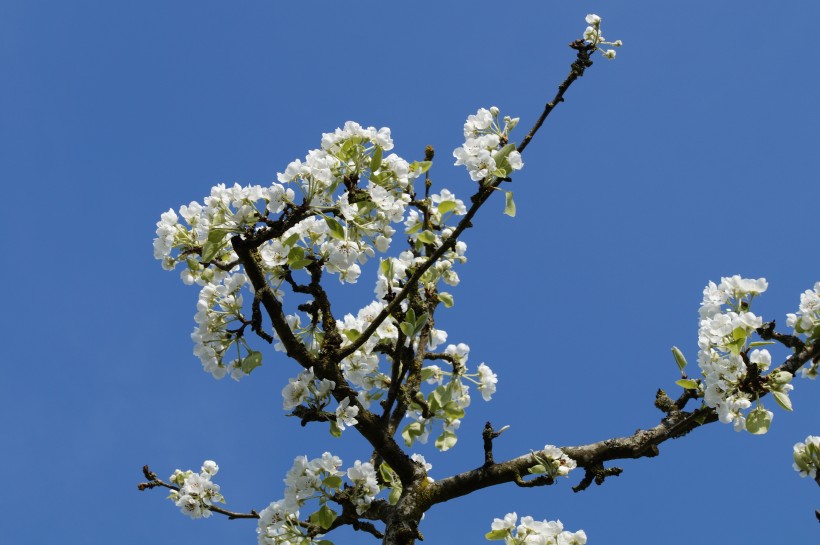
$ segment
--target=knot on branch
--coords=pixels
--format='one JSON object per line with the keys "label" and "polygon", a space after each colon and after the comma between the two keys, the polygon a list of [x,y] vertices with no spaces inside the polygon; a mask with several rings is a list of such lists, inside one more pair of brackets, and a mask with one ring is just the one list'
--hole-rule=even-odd
{"label": "knot on branch", "polygon": [[601,485],[608,476],[618,476],[623,472],[622,468],[616,467],[608,468],[604,468],[602,464],[595,464],[585,468],[585,475],[579,484],[571,489],[575,492],[579,492],[588,488],[593,482],[597,485]]}
{"label": "knot on branch", "polygon": [[658,389],[656,395],[654,405],[660,410],[668,415],[669,415],[680,410],[676,403],[670,398],[663,389]]}

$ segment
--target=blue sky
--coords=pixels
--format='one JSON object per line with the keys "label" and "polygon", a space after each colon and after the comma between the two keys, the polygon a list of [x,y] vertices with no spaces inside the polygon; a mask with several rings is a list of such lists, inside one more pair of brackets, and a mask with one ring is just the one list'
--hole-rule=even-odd
{"label": "blue sky", "polygon": [[[771,287],[754,308],[785,331],[785,313],[796,311],[800,294],[820,279],[816,242],[819,165],[817,160],[820,71],[809,35],[820,13],[817,2],[579,2],[575,1],[469,2],[71,2],[5,0],[0,6],[0,172],[7,201],[0,219],[5,244],[6,311],[2,315],[6,368],[0,386],[4,494],[0,495],[0,531],[9,544],[255,543],[255,525],[249,521],[188,520],[158,491],[137,493],[143,463],[164,476],[214,458],[222,467],[217,480],[233,510],[259,509],[282,496],[282,478],[296,455],[317,456],[329,448],[348,464],[370,452],[352,432],[337,440],[282,416],[280,389],[298,367],[272,351],[255,374],[239,383],[213,380],[190,353],[196,293],[152,259],[151,239],[160,212],[204,197],[215,183],[266,184],[345,120],[392,128],[397,154],[419,160],[427,144],[438,150],[432,179],[466,200],[475,185],[451,159],[467,115],[492,104],[521,119],[520,139],[566,74],[574,56],[566,44],[582,34],[586,12],[601,14],[606,37],[625,41],[616,61],[597,59],[524,154],[525,167],[512,183],[519,212],[514,220],[502,215],[503,199],[488,203],[465,238],[469,248],[455,307],[437,318],[454,342],[469,343],[473,365],[485,360],[500,375],[499,391],[490,404],[475,396],[454,450],[441,455],[422,447],[437,479],[481,464],[481,430],[486,420],[512,427],[496,443],[497,460],[552,445],[583,444],[653,426],[661,414],[651,406],[657,387],[676,391],[672,344],[696,361],[697,309],[706,281],[733,274],[768,278]],[[437,507],[422,524],[427,543],[480,543],[493,518],[515,511],[585,529],[591,544],[806,543],[816,540],[820,490],[790,469],[792,444],[820,431],[818,383],[796,379],[792,415],[776,408],[771,433],[756,438],[716,423],[662,447],[659,458],[622,462],[623,475],[577,495],[570,490],[577,477],[548,488],[498,487]],[[358,286],[338,291],[338,308],[353,311],[371,300],[373,269],[365,268]],[[368,537],[341,533],[336,545],[367,542]]]}

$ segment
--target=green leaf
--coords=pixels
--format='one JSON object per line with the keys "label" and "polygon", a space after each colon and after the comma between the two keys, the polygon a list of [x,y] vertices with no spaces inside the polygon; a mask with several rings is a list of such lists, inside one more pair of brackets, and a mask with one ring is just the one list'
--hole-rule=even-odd
{"label": "green leaf", "polygon": [[342,430],[341,430],[336,422],[331,420],[330,422],[330,426],[329,431],[332,436],[337,438],[341,437],[342,433]]}
{"label": "green leaf", "polygon": [[508,143],[493,155],[493,159],[497,165],[501,163],[512,151],[516,149],[516,145],[513,143]]}
{"label": "green leaf", "polygon": [[457,442],[457,437],[455,433],[447,431],[445,431],[436,439],[435,444],[436,448],[442,451],[446,451],[453,447]]}
{"label": "green leaf", "polygon": [[695,416],[694,420],[700,425],[704,424],[707,418],[708,411],[701,411]]}
{"label": "green leaf", "polygon": [[430,230],[425,230],[418,235],[418,240],[426,244],[433,244],[436,240],[435,236]]}
{"label": "green leaf", "polygon": [[295,270],[300,270],[306,267],[312,263],[312,260],[308,259],[301,259],[303,260],[299,260],[292,262],[294,263],[289,264],[290,269]]}
{"label": "green leaf", "polygon": [[401,486],[392,488],[388,498],[390,505],[396,505],[400,498],[403,490]]}
{"label": "green leaf", "polygon": [[241,370],[247,374],[250,374],[252,370],[262,365],[262,353],[257,351],[250,351],[248,355],[242,360],[241,365]]}
{"label": "green leaf", "polygon": [[791,401],[787,393],[779,391],[773,391],[772,394],[779,405],[784,409],[788,411],[792,411],[793,410]]}
{"label": "green leaf", "polygon": [[413,170],[420,168],[422,174],[428,171],[432,165],[432,161],[416,161],[410,164],[410,169]]}
{"label": "green leaf", "polygon": [[497,530],[493,530],[484,535],[487,540],[504,540],[507,536],[509,531],[505,529],[499,529]]}
{"label": "green leaf", "polygon": [[332,475],[327,477],[322,481],[323,485],[329,488],[334,489],[339,489],[343,482],[342,477]]}
{"label": "green leaf", "polygon": [[361,332],[353,329],[343,330],[344,335],[352,342],[356,341],[361,335]]}
{"label": "green leaf", "polygon": [[402,432],[402,436],[405,442],[406,446],[412,446],[416,438],[423,433],[423,428],[421,422],[414,422],[409,424],[404,428]]}
{"label": "green leaf", "polygon": [[383,462],[379,467],[379,471],[381,475],[383,480],[388,483],[394,483],[396,480],[396,475],[387,463]]}
{"label": "green leaf", "polygon": [[451,308],[454,304],[454,298],[450,293],[446,292],[438,292],[438,299],[444,304],[446,308]]}
{"label": "green leaf", "polygon": [[324,216],[325,221],[328,226],[330,230],[330,235],[338,240],[345,240],[345,233],[344,229],[340,223],[335,219],[329,216]]}
{"label": "green leaf", "polygon": [[370,168],[371,172],[378,170],[381,165],[382,161],[383,151],[381,147],[377,145],[375,148],[370,164]]}
{"label": "green leaf", "polygon": [[754,341],[749,344],[750,349],[751,348],[775,344],[775,342],[773,341]]}
{"label": "green leaf", "polygon": [[493,171],[492,175],[498,178],[505,178],[507,174],[506,170],[502,168],[497,168]]}
{"label": "green leaf", "polygon": [[745,340],[747,337],[747,333],[745,329],[740,327],[733,329],[732,335],[733,339],[738,340]]}
{"label": "green leaf", "polygon": [[418,335],[426,324],[428,319],[428,314],[424,313],[416,319],[414,324],[413,331],[413,336]]}
{"label": "green leaf", "polygon": [[309,516],[310,522],[317,525],[326,530],[330,527],[338,515],[326,505],[322,505],[320,509]]}
{"label": "green leaf", "polygon": [[540,464],[538,464],[527,469],[530,474],[542,474],[547,472],[547,470],[544,465]]}
{"label": "green leaf", "polygon": [[208,240],[203,246],[201,254],[201,258],[203,262],[209,262],[213,260],[217,255],[223,246],[221,243]]}
{"label": "green leaf", "polygon": [[393,261],[391,258],[387,258],[380,261],[380,270],[385,277],[389,279],[393,277]]}
{"label": "green leaf", "polygon": [[444,201],[439,203],[438,208],[439,211],[442,215],[455,209],[457,204],[453,201]]}
{"label": "green leaf", "polygon": [[675,382],[675,384],[685,389],[690,390],[698,390],[698,384],[696,381],[689,379],[682,379]]}
{"label": "green leaf", "polygon": [[687,362],[682,352],[675,345],[671,349],[675,360],[680,371],[683,372],[687,364]]}
{"label": "green leaf", "polygon": [[417,232],[421,230],[423,226],[423,222],[420,222],[415,224],[404,233],[409,234],[411,234]]}
{"label": "green leaf", "polygon": [[282,242],[283,246],[292,246],[299,238],[299,233],[294,233],[289,237]]}
{"label": "green leaf", "polygon": [[746,428],[749,433],[756,435],[761,435],[767,433],[771,423],[771,415],[766,410],[761,407],[759,407],[750,412],[746,420]]}
{"label": "green leaf", "polygon": [[414,333],[414,329],[413,324],[410,323],[405,321],[400,324],[400,329],[404,334],[407,338],[412,338]]}
{"label": "green leaf", "polygon": [[504,214],[514,218],[516,214],[516,207],[513,198],[513,191],[505,191],[505,203]]}
{"label": "green leaf", "polygon": [[449,401],[444,407],[444,411],[446,415],[449,419],[460,419],[464,417],[465,413],[464,409],[461,408],[456,401]]}

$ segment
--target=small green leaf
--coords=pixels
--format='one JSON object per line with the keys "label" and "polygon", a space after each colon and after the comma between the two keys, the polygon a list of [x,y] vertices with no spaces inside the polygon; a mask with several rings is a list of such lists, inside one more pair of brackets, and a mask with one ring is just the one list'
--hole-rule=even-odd
{"label": "small green leaf", "polygon": [[345,240],[345,233],[344,229],[340,223],[335,219],[329,216],[325,216],[324,219],[330,230],[330,235],[338,240]]}
{"label": "small green leaf", "polygon": [[213,242],[209,240],[203,246],[201,254],[201,258],[203,262],[209,262],[213,260],[217,255],[223,246],[220,242]]}
{"label": "small green leaf", "polygon": [[322,481],[323,485],[329,488],[334,489],[339,489],[342,485],[343,481],[341,477],[332,475],[327,477]]}
{"label": "small green leaf", "polygon": [[689,379],[682,379],[675,382],[675,384],[685,389],[690,390],[698,390],[698,384],[696,381]]}
{"label": "small green leaf", "polygon": [[370,164],[370,168],[371,172],[378,170],[381,165],[382,161],[383,151],[381,146],[376,145],[373,154]]}
{"label": "small green leaf", "polygon": [[408,322],[402,322],[399,327],[402,332],[406,337],[411,338],[412,338],[414,333],[414,329],[413,324],[412,324]]}
{"label": "small green leaf", "polygon": [[445,431],[436,439],[435,444],[436,448],[442,451],[446,451],[453,447],[457,442],[457,437],[455,433],[449,431]]}
{"label": "small green leaf", "polygon": [[308,259],[301,259],[303,260],[299,260],[292,262],[294,263],[289,264],[290,269],[295,270],[300,270],[306,267],[312,263],[312,260]]}
{"label": "small green leaf", "polygon": [[250,374],[252,370],[262,365],[262,353],[257,351],[250,351],[248,355],[242,360],[241,365],[241,370],[247,374]]}
{"label": "small green leaf", "polygon": [[745,340],[747,337],[747,333],[745,329],[740,327],[734,329],[732,333],[732,337],[736,340]]}
{"label": "small green leaf", "polygon": [[513,191],[505,191],[505,203],[504,214],[514,218],[516,214],[516,208],[515,203],[513,199]]}
{"label": "small green leaf", "polygon": [[515,143],[508,143],[493,155],[493,158],[496,164],[500,164],[512,151],[516,149]]}
{"label": "small green leaf", "polygon": [[493,530],[485,534],[485,538],[492,541],[495,540],[502,540],[506,538],[509,532],[508,530],[504,529],[499,529],[497,530]]}
{"label": "small green leaf", "polygon": [[418,240],[426,244],[433,244],[436,240],[435,236],[430,230],[425,230],[418,235]]}
{"label": "small green leaf", "polygon": [[446,308],[451,308],[454,304],[454,298],[450,293],[446,292],[438,292],[438,299],[444,304]]}
{"label": "small green leaf", "polygon": [[791,401],[787,393],[779,391],[773,391],[772,394],[779,405],[784,409],[788,411],[792,411],[793,410]]}
{"label": "small green leaf", "polygon": [[775,344],[775,342],[773,341],[754,341],[749,344],[750,349],[751,348]]}
{"label": "small green leaf", "polygon": [[404,233],[408,234],[412,234],[421,230],[423,226],[423,222],[419,222],[415,224]]}
{"label": "small green leaf", "polygon": [[420,168],[421,173],[424,173],[428,171],[432,165],[432,161],[416,161],[410,164],[410,169],[415,170]]}
{"label": "small green leaf", "polygon": [[404,428],[402,432],[402,436],[405,442],[406,446],[410,447],[414,443],[415,439],[423,433],[423,428],[421,422],[414,422],[409,424]]}
{"label": "small green leaf", "polygon": [[704,424],[707,418],[708,412],[706,411],[702,411],[698,412],[694,419],[695,421],[696,422],[700,425]]}
{"label": "small green leaf", "polygon": [[294,233],[282,242],[283,246],[292,246],[299,238],[299,233]]}
{"label": "small green leaf", "polygon": [[358,331],[353,329],[348,329],[343,331],[344,335],[352,342],[356,341],[361,335],[361,332]]}
{"label": "small green leaf", "polygon": [[342,433],[342,431],[339,427],[337,423],[331,419],[330,423],[329,421],[330,425],[329,431],[332,436],[337,438],[341,437]]}
{"label": "small green leaf", "polygon": [[317,525],[326,530],[330,527],[338,515],[326,505],[322,505],[320,509],[309,516],[310,522]]}
{"label": "small green leaf", "polygon": [[401,486],[392,488],[388,498],[390,505],[396,505],[401,497],[401,495],[403,490]]}
{"label": "small green leaf", "polygon": [[442,215],[455,209],[456,207],[456,202],[452,201],[444,201],[439,203],[438,208],[439,211]]}
{"label": "small green leaf", "polygon": [[538,464],[527,469],[530,474],[542,474],[547,472],[545,466],[541,464]]}
{"label": "small green leaf", "polygon": [[393,261],[391,258],[381,259],[380,266],[380,270],[385,277],[389,279],[393,277]]}
{"label": "small green leaf", "polygon": [[756,435],[766,434],[771,424],[771,414],[761,407],[758,407],[750,412],[746,420],[746,428],[749,433]]}
{"label": "small green leaf", "polygon": [[506,170],[502,168],[496,168],[493,172],[492,174],[497,178],[505,178],[507,174]]}
{"label": "small green leaf", "polygon": [[687,364],[687,362],[682,352],[675,346],[671,348],[673,355],[677,365],[682,374]]}
{"label": "small green leaf", "polygon": [[444,411],[446,415],[449,419],[460,419],[464,417],[465,413],[464,409],[461,408],[456,401],[449,401],[444,407]]}

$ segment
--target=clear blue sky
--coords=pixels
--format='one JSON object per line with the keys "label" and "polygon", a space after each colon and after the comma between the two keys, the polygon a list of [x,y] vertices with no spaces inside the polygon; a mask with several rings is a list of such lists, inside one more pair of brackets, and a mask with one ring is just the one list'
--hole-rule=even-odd
{"label": "clear blue sky", "polygon": [[[280,389],[298,367],[276,353],[241,384],[203,374],[189,338],[197,293],[152,259],[153,227],[162,211],[202,198],[215,183],[265,184],[345,120],[392,128],[397,153],[412,161],[430,144],[438,150],[432,179],[466,199],[475,185],[451,157],[467,115],[491,104],[522,118],[519,139],[566,74],[574,53],[565,45],[582,34],[586,12],[601,14],[606,37],[625,41],[616,61],[597,60],[524,154],[525,167],[513,182],[519,216],[502,216],[503,199],[487,205],[466,237],[469,249],[453,309],[438,318],[452,341],[471,344],[471,364],[487,361],[500,376],[499,391],[489,405],[475,395],[456,448],[441,456],[424,447],[436,478],[478,466],[482,459],[480,433],[485,421],[513,426],[496,444],[496,458],[504,459],[552,444],[583,444],[655,425],[661,414],[651,405],[657,388],[677,389],[670,347],[677,344],[695,362],[698,306],[705,282],[734,274],[768,278],[771,287],[755,309],[785,328],[785,313],[797,310],[799,294],[820,279],[820,257],[817,252],[819,66],[813,40],[819,2],[656,1],[388,2],[159,2],[6,0],[0,4],[0,171],[6,203],[0,219],[5,253],[4,370],[0,383],[1,536],[7,544],[255,544],[254,522],[188,519],[157,491],[137,493],[143,463],[164,476],[214,458],[222,468],[216,479],[233,510],[259,509],[282,496],[282,478],[295,456],[332,450],[348,464],[370,453],[352,432],[337,440],[282,416]],[[591,544],[776,544],[817,542],[820,489],[791,470],[791,445],[820,430],[820,383],[796,379],[793,415],[776,408],[770,435],[756,438],[716,423],[661,448],[661,457],[621,463],[625,474],[577,495],[569,490],[579,476],[544,489],[500,487],[438,507],[423,522],[424,543],[482,543],[492,519],[513,510],[586,530]],[[350,312],[370,301],[374,270],[365,268],[359,285],[342,293],[338,306]],[[341,533],[337,545],[369,542]]]}

